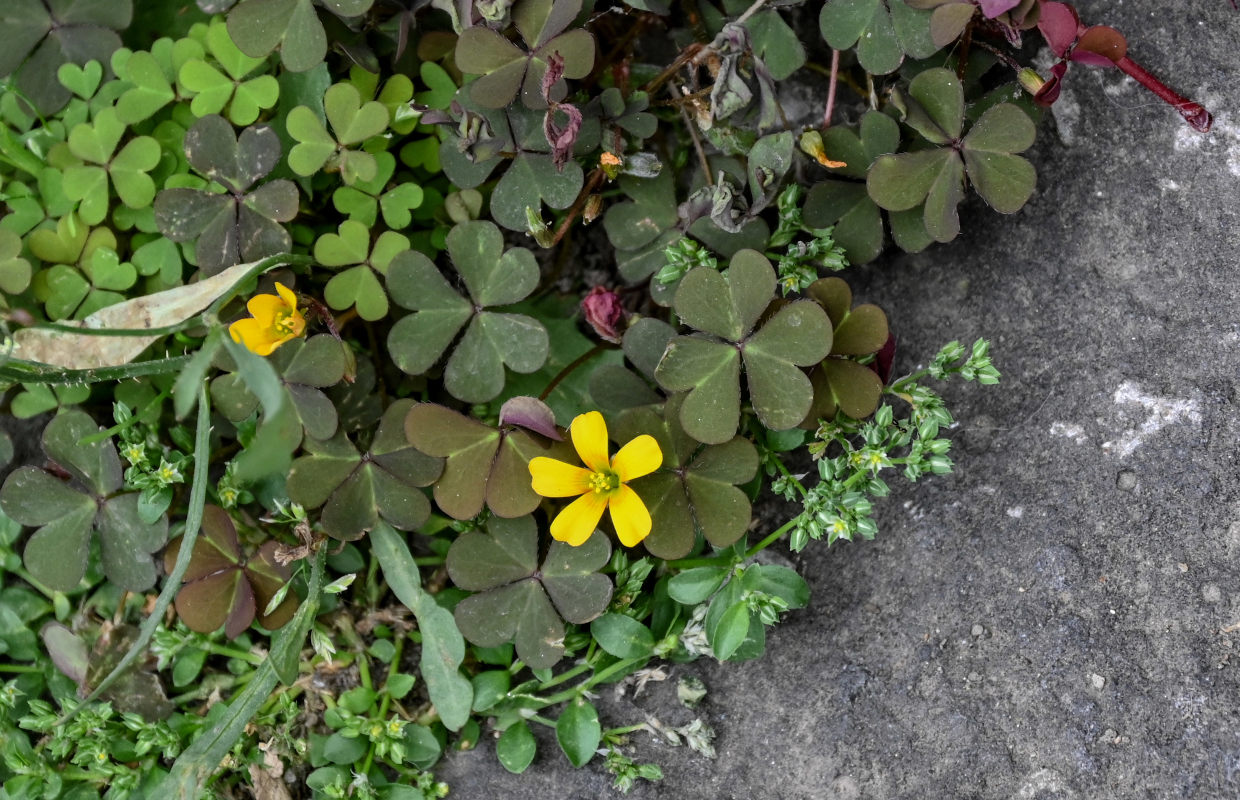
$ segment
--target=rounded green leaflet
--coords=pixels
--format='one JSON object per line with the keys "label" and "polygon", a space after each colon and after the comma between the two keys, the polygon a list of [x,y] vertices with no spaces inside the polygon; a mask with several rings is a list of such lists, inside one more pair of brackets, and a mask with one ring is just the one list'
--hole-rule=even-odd
{"label": "rounded green leaflet", "polygon": [[566,705],[556,723],[556,739],[572,766],[579,768],[585,765],[593,756],[601,741],[602,731],[596,709],[583,697],[577,697]]}
{"label": "rounded green leaflet", "polygon": [[878,206],[890,211],[904,211],[922,204],[935,182],[955,155],[949,148],[879,156],[872,166],[867,179],[867,189],[870,196]]}
{"label": "rounded green leaflet", "polygon": [[125,78],[134,85],[117,100],[116,109],[118,120],[130,126],[149,118],[176,98],[176,93],[156,59],[150,52],[138,51],[131,55],[125,65]]}
{"label": "rounded green leaflet", "polygon": [[287,133],[298,143],[293,146],[288,155],[289,168],[302,177],[311,176],[322,168],[336,151],[336,142],[327,131],[319,119],[309,107],[297,106],[288,112],[286,120]]}
{"label": "rounded green leaflet", "polygon": [[738,252],[733,256],[728,269],[721,273],[707,267],[699,267],[692,270],[682,279],[675,296],[674,304],[677,314],[691,327],[733,342],[738,341],[748,334],[770,301],[776,287],[776,276],[768,260],[760,252],[746,249]]}
{"label": "rounded green leaflet", "polygon": [[0,291],[13,295],[21,293],[29,286],[32,273],[32,267],[26,259],[21,257],[22,243],[21,239],[17,234],[5,229],[0,228]]}
{"label": "rounded green leaflet", "polygon": [[283,65],[292,72],[304,72],[323,62],[327,49],[326,34],[310,0],[245,0],[229,12],[227,20],[229,34],[240,50],[251,57],[263,57],[280,46]]}
{"label": "rounded green leaflet", "polygon": [[962,131],[965,106],[963,83],[955,73],[943,68],[933,68],[920,73],[910,82],[908,89],[909,97],[917,102],[917,106],[910,106],[907,122],[929,140],[937,144],[945,144],[959,138]]}
{"label": "rounded green leaflet", "polygon": [[549,341],[546,329],[539,320],[520,314],[506,314],[484,311],[475,315],[464,335],[445,366],[444,385],[452,395],[466,402],[485,402],[497,396],[504,387],[505,366],[519,373],[530,373],[539,369],[548,357]]}
{"label": "rounded green leaflet", "polygon": [[356,87],[348,83],[338,83],[329,88],[324,97],[325,113],[337,140],[343,145],[357,144],[382,133],[387,129],[390,117],[387,109],[378,101],[369,101],[363,104],[361,96]]}
{"label": "rounded green leaflet", "polygon": [[1011,104],[1001,104],[988,109],[966,135],[962,144],[962,152],[969,179],[980,196],[997,211],[1007,214],[1014,213],[1024,206],[1036,186],[1036,170],[1029,161],[1015,154],[1023,151],[1032,145],[1036,131],[1031,120],[1019,107]]}
{"label": "rounded green leaflet", "polygon": [[491,199],[491,216],[501,225],[513,231],[527,231],[529,226],[527,208],[540,212],[544,203],[550,208],[559,210],[568,208],[576,199],[584,184],[584,172],[576,160],[571,160],[562,168],[557,168],[551,156],[537,153],[526,153],[516,158],[497,184]]}
{"label": "rounded green leaflet", "polygon": [[62,64],[57,71],[57,77],[60,83],[80,98],[88,100],[94,95],[100,84],[103,76],[103,68],[100,62],[92,60],[82,66],[72,63]]}
{"label": "rounded green leaflet", "polygon": [[666,351],[655,372],[655,377],[661,387],[670,392],[687,392],[680,413],[680,420],[684,430],[697,440],[709,444],[719,444],[732,438],[740,420],[740,355],[735,346],[692,336],[678,336],[670,341]]}
{"label": "rounded green leaflet", "polygon": [[423,373],[433,366],[473,315],[472,305],[455,292],[433,263],[421,253],[410,251],[398,255],[389,266],[387,284],[392,298],[398,305],[417,312],[399,320],[389,333],[388,347],[393,360],[401,370],[414,375]]}

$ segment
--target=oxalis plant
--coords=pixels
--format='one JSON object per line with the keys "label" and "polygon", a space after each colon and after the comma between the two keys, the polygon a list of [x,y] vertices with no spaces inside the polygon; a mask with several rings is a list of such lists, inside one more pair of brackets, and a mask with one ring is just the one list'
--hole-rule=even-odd
{"label": "oxalis plant", "polygon": [[[532,766],[546,725],[571,766],[605,768],[621,791],[662,776],[658,765],[635,762],[630,737],[642,730],[713,757],[711,728],[602,717],[593,701],[602,685],[664,679],[664,662],[757,659],[772,625],[810,600],[806,580],[763,551],[827,546],[877,535],[876,506],[897,474],[910,481],[952,471],[942,380],[998,383],[986,344],[899,342],[924,369],[892,377],[899,326],[832,272],[957,237],[966,194],[1001,214],[1020,210],[1036,188],[1030,149],[1042,114],[1077,68],[1122,69],[1205,132],[1211,116],[1139,66],[1121,33],[1050,0],[829,0],[825,2],[469,0],[4,0],[0,23],[9,41],[0,56],[0,381],[29,441],[0,440],[0,461],[11,464],[0,494],[0,797],[13,800],[236,797],[428,799],[448,793],[430,770],[445,751],[486,745],[513,774]],[[754,503],[790,501],[783,525],[755,524]],[[705,689],[686,679],[678,695],[693,706]],[[817,99],[814,109],[788,102],[789,86]],[[1050,51],[1049,74],[1028,66],[1041,46]]]}

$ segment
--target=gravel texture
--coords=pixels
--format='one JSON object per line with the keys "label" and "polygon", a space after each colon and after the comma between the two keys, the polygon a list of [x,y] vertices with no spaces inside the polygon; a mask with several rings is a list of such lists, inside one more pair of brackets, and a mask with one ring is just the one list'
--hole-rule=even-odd
{"label": "gravel texture", "polygon": [[[1120,72],[1072,67],[1064,96],[1032,156],[1040,172],[1039,190],[1024,212],[1006,219],[972,201],[965,210],[965,232],[955,243],[851,272],[856,297],[885,306],[901,339],[897,374],[913,370],[948,340],[988,336],[1004,383],[996,388],[950,385],[945,392],[962,425],[955,430],[957,474],[911,486],[897,479],[880,512],[880,537],[872,543],[809,548],[797,564],[812,585],[813,602],[772,631],[765,659],[744,664],[699,663],[670,667],[670,680],[652,684],[636,701],[604,694],[606,725],[633,724],[650,715],[671,726],[700,717],[717,731],[715,762],[638,733],[631,740],[634,757],[662,764],[666,779],[634,789],[634,798],[817,800],[829,798],[1232,798],[1240,796],[1240,485],[1237,469],[1240,389],[1240,96],[1235,73],[1240,17],[1225,0],[1099,0],[1081,5],[1088,21],[1109,23],[1130,35],[1130,55],[1217,114],[1213,133],[1201,136]],[[491,743],[450,758],[438,769],[458,797],[591,799],[610,795],[610,778],[597,763],[574,771],[542,730],[540,754],[526,776],[511,777],[496,764]],[[695,713],[675,702],[676,678],[699,676],[711,691]]]}

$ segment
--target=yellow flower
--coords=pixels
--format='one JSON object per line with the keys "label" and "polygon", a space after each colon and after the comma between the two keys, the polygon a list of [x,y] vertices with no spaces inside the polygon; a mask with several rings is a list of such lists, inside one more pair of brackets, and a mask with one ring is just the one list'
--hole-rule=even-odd
{"label": "yellow flower", "polygon": [[610,509],[611,519],[622,544],[632,548],[650,533],[652,522],[645,504],[627,482],[653,472],[662,465],[663,455],[656,440],[648,435],[638,436],[626,444],[610,459],[608,452],[608,436],[605,421],[599,412],[593,411],[576,417],[570,425],[572,442],[585,468],[546,457],[534,457],[529,463],[533,490],[543,497],[563,497],[580,496],[561,511],[552,522],[551,533],[554,539],[576,546],[583,544],[596,529],[605,509]]}
{"label": "yellow flower", "polygon": [[230,325],[229,332],[233,339],[258,355],[266,356],[284,343],[303,334],[306,320],[298,309],[295,293],[277,281],[276,285],[277,295],[258,294],[248,301],[247,307],[252,317],[239,320]]}

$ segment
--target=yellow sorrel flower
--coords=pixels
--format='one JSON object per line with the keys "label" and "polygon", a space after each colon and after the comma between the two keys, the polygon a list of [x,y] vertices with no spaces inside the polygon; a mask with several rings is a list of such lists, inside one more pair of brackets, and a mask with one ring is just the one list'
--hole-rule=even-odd
{"label": "yellow sorrel flower", "polygon": [[622,544],[632,548],[650,533],[653,521],[643,502],[627,482],[653,472],[662,465],[663,455],[656,440],[648,435],[638,436],[623,446],[613,458],[609,458],[607,428],[602,415],[596,410],[576,417],[569,426],[572,442],[585,468],[546,457],[534,457],[529,463],[533,490],[543,497],[563,497],[580,496],[561,511],[552,522],[551,533],[554,539],[576,546],[583,544],[596,529],[605,509],[610,508],[611,519]]}
{"label": "yellow sorrel flower", "polygon": [[247,302],[247,308],[252,317],[239,320],[230,325],[229,332],[234,340],[260,356],[266,356],[284,343],[303,334],[306,320],[298,309],[295,294],[281,283],[276,282],[277,295],[260,294],[253,297]]}

